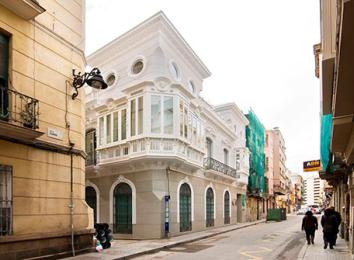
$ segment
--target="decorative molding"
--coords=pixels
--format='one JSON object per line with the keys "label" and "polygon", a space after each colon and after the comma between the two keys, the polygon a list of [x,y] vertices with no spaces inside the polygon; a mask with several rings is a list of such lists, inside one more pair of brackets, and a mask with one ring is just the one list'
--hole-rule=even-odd
{"label": "decorative molding", "polygon": [[157,90],[161,92],[165,92],[168,91],[169,87],[171,83],[171,80],[165,77],[159,77],[154,80],[154,85],[155,85]]}

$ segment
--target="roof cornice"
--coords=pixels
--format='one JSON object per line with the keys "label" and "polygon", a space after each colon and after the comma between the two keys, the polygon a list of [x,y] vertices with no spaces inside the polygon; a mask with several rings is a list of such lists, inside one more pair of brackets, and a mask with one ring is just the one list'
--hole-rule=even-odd
{"label": "roof cornice", "polygon": [[[200,74],[202,78],[209,77],[211,74],[209,70],[174,26],[162,11],[160,11],[144,21],[110,42],[97,50],[88,56],[87,59],[89,65],[93,64],[94,65],[100,64],[104,62],[106,58],[104,54],[109,50],[113,49],[117,50],[121,50],[120,46],[134,38],[138,41],[142,41],[143,43],[144,37],[141,36],[145,33],[149,34],[156,33],[167,35],[182,54],[187,56],[193,65]],[[113,56],[112,55],[111,51],[109,56]]]}
{"label": "roof cornice", "polygon": [[249,124],[249,120],[247,118],[236,104],[232,102],[233,103],[227,103],[215,106],[214,105],[214,110],[218,112],[219,111],[230,110],[234,112],[241,120],[245,125],[247,125]]}

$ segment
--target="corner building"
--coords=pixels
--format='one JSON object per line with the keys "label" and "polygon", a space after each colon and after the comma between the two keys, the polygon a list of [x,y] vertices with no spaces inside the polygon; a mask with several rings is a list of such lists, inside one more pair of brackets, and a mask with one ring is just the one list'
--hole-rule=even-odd
{"label": "corner building", "polygon": [[160,12],[98,50],[87,58],[90,66],[100,68],[109,86],[105,91],[87,90],[87,102],[86,147],[88,156],[86,170],[86,195],[87,203],[94,208],[96,222],[108,222],[117,238],[145,239],[179,235],[188,232],[193,232],[245,221],[245,197],[248,180],[248,153],[245,143],[239,140],[245,137],[245,126],[249,123],[235,104],[214,107],[202,99],[199,95],[203,88],[203,81],[211,73],[163,13]]}
{"label": "corner building", "polygon": [[[75,101],[71,99],[72,89],[70,85],[73,68],[82,72],[85,68],[84,45],[85,1],[20,0],[16,1],[0,1],[0,259],[19,259],[64,253],[71,254],[73,246],[76,251],[92,248],[93,213],[84,200],[85,179],[84,126],[84,95],[80,95]],[[73,232],[74,240],[70,239]]]}

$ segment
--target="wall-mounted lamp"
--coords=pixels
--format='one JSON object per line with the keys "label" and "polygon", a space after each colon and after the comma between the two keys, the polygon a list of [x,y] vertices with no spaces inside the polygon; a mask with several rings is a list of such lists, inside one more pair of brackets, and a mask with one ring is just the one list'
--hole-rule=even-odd
{"label": "wall-mounted lamp", "polygon": [[81,75],[81,72],[75,74],[75,69],[73,69],[73,76],[74,76],[72,85],[75,89],[75,93],[72,94],[72,99],[74,100],[78,95],[78,89],[80,88],[86,83],[91,87],[92,87],[96,89],[106,89],[108,86],[101,75],[101,71],[97,68],[93,68],[90,73],[85,72],[85,73]]}

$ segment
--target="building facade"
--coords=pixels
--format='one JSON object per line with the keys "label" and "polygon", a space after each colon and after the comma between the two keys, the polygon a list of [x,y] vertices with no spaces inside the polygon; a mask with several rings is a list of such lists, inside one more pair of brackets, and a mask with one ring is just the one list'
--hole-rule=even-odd
{"label": "building facade", "polygon": [[276,207],[281,208],[288,208],[289,195],[291,187],[290,180],[290,176],[288,175],[288,171],[286,167],[286,153],[285,142],[281,132],[279,128],[277,127],[270,130],[266,130],[265,142],[268,146],[266,150],[266,165],[268,161],[268,168],[273,170],[273,191]]}
{"label": "building facade", "polygon": [[354,147],[354,122],[353,118],[354,110],[354,74],[351,72],[354,65],[353,53],[354,39],[354,31],[351,29],[354,22],[354,1],[348,1],[340,0],[336,1],[324,0],[320,0],[320,13],[321,43],[314,46],[314,50],[316,65],[316,76],[320,79],[321,123],[321,159],[322,169],[320,172],[320,178],[327,180],[329,184],[333,187],[331,198],[332,202],[327,202],[327,204],[334,205],[336,210],[342,215],[342,220],[340,235],[347,240],[350,248],[354,252],[353,210],[352,209],[354,204],[353,181]]}
{"label": "building facade", "polygon": [[86,146],[88,157],[86,169],[86,185],[87,203],[94,208],[96,221],[109,223],[116,237],[143,239],[172,236],[245,221],[245,197],[248,178],[248,154],[244,144],[240,139],[244,137],[244,131],[238,132],[249,123],[234,104],[215,108],[199,96],[203,88],[203,80],[210,76],[210,72],[163,13],[160,12],[153,16],[103,47],[88,57],[89,65],[100,68],[109,86],[106,90],[99,92],[88,90],[86,108],[87,119],[86,126]]}
{"label": "building facade", "polygon": [[324,199],[324,181],[322,180],[317,176],[313,175],[310,175],[303,179],[304,192],[303,203],[306,205],[318,205],[322,207]]}
{"label": "building facade", "polygon": [[266,199],[267,197],[267,189],[266,185],[268,181],[267,177],[265,177],[265,158],[264,149],[265,133],[265,129],[263,125],[256,115],[253,110],[250,110],[246,116],[249,121],[249,123],[246,129],[246,145],[250,152],[250,159],[249,176],[247,206],[247,221],[254,221],[265,217],[267,213]]}
{"label": "building facade", "polygon": [[71,1],[29,0],[10,1],[0,0],[0,7],[0,259],[19,259],[87,249],[92,246],[92,211],[85,202],[84,197],[85,178],[84,127],[84,95],[80,94],[76,100],[71,99],[72,68],[82,72],[85,67],[84,46],[85,2],[79,0]]}

